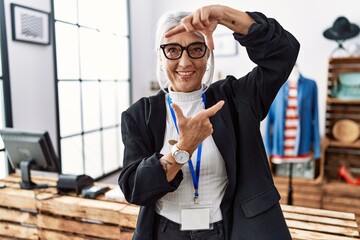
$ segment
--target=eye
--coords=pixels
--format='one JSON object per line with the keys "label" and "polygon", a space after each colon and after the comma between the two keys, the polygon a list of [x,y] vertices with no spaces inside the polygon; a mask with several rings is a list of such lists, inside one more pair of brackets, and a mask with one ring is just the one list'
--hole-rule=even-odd
{"label": "eye", "polygon": [[204,52],[206,47],[205,46],[204,44],[200,44],[196,43],[194,44],[190,44],[189,46],[189,50],[195,53],[202,53]]}
{"label": "eye", "polygon": [[176,53],[180,51],[179,47],[177,46],[167,46],[165,50],[167,51],[165,52],[172,53]]}

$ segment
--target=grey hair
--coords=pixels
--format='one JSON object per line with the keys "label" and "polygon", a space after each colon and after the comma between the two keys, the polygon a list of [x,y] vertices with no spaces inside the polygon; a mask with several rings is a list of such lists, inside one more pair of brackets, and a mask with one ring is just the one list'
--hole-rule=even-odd
{"label": "grey hair", "polygon": [[[190,12],[170,12],[172,13],[167,13],[161,16],[157,23],[155,44],[156,56],[156,74],[159,85],[164,92],[168,92],[166,90],[169,86],[170,82],[167,77],[165,72],[160,68],[162,68],[160,58],[158,54],[162,54],[159,47],[164,39],[164,35],[171,29],[175,27],[180,25],[183,18],[191,14]],[[207,62],[208,68],[202,80],[203,87],[203,91],[207,91],[206,90],[212,82],[214,70],[214,57],[212,49],[207,49],[211,52]],[[204,35],[198,31],[194,33],[205,40]]]}

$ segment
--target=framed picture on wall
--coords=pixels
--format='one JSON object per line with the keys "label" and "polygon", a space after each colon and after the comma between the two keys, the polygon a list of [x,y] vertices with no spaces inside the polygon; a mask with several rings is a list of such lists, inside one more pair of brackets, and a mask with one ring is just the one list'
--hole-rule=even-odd
{"label": "framed picture on wall", "polygon": [[15,41],[27,42],[32,43],[46,45],[50,44],[50,14],[46,12],[15,4],[11,4],[11,12],[12,34],[12,39]]}
{"label": "framed picture on wall", "polygon": [[221,34],[214,35],[214,54],[215,56],[224,57],[233,56],[237,55],[238,51],[238,42],[234,40],[233,34],[223,33]]}

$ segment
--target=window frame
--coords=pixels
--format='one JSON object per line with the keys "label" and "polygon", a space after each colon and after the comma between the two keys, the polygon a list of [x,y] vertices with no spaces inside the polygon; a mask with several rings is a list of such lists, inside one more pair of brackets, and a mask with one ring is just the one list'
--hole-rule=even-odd
{"label": "window frame", "polygon": [[[67,136],[61,136],[60,115],[59,83],[63,81],[69,82],[72,81],[76,81],[80,83],[81,88],[82,82],[86,81],[85,79],[81,79],[81,73],[79,73],[79,79],[67,80],[62,79],[58,79],[57,47],[56,46],[56,27],[55,29],[56,22],[59,22],[72,25],[78,27],[78,35],[80,28],[89,28],[88,26],[84,26],[80,25],[78,19],[76,23],[68,22],[61,20],[55,18],[55,0],[51,0],[52,17],[51,15],[52,23],[52,34],[53,42],[55,83],[56,113],[57,144],[59,159],[62,159],[62,145],[61,143],[63,139],[73,137],[80,136],[82,140],[82,163],[83,173],[86,174],[86,169],[85,164],[86,160],[85,155],[85,147],[84,143],[85,135],[93,133],[94,131],[98,131],[101,135],[101,142],[104,143],[103,137],[104,131],[110,128],[115,130],[117,133],[117,140],[118,146],[122,143],[120,136],[120,118],[115,125],[111,126],[104,126],[101,124],[99,129],[84,131],[83,111],[82,106],[84,103],[81,94],[82,94],[80,89],[81,119],[81,131],[76,134]],[[132,97],[131,55],[130,22],[130,0],[121,0],[125,1],[127,9],[126,8],[127,16],[127,35],[121,35],[121,37],[126,37],[128,46],[127,58],[128,68],[128,79],[117,79],[113,81],[119,86],[123,83],[128,84],[128,106],[130,106]],[[94,179],[99,179],[108,176],[114,172],[118,171],[122,168],[122,164],[117,168],[110,171],[106,171],[104,159],[104,154],[102,154],[101,165],[102,163],[102,174]],[[116,91],[116,100],[119,96],[119,91]],[[108,81],[99,79],[99,83]],[[122,153],[117,150],[119,158]],[[101,146],[101,151],[104,151],[104,146]],[[119,101],[118,99],[115,105],[118,105]],[[80,49],[79,51],[79,60],[80,61]],[[77,0],[77,6],[79,5]],[[79,66],[82,64],[79,62]],[[118,108],[117,111],[121,111]],[[117,114],[118,116],[121,114]],[[101,110],[100,115],[101,117]]]}

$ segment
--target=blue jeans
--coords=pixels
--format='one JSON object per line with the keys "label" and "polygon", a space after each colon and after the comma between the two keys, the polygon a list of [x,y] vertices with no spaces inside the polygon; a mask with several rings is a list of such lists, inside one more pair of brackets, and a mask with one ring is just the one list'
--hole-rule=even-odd
{"label": "blue jeans", "polygon": [[156,214],[154,230],[154,240],[212,240],[225,240],[224,233],[223,222],[221,221],[217,222],[213,224],[213,229],[207,230],[200,230],[180,231],[180,225],[160,215]]}

